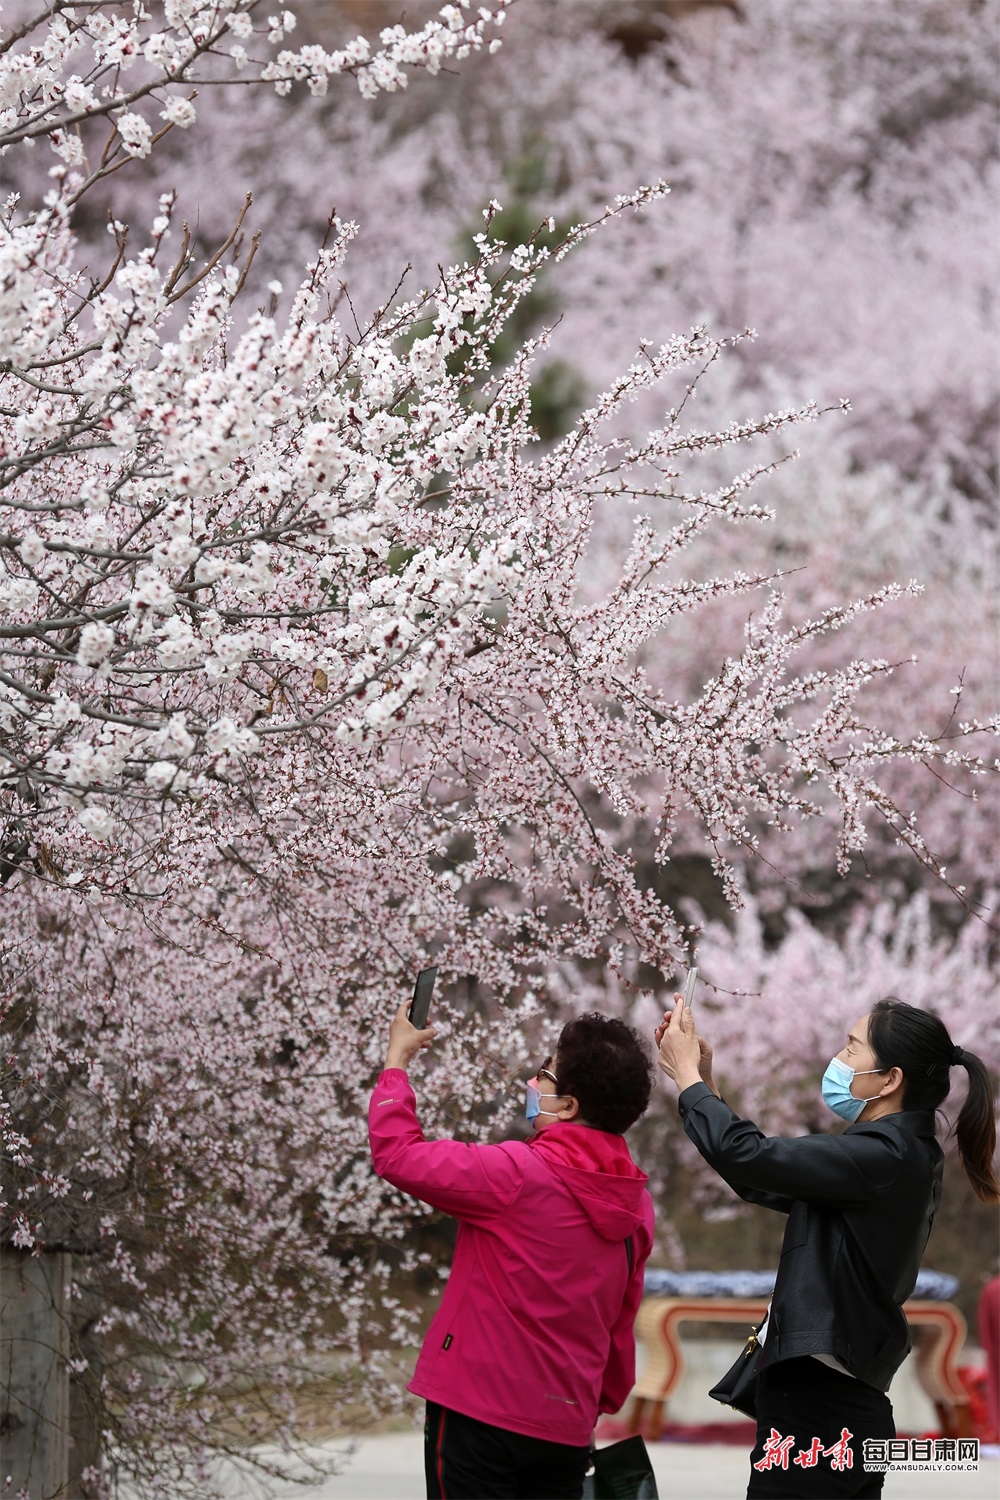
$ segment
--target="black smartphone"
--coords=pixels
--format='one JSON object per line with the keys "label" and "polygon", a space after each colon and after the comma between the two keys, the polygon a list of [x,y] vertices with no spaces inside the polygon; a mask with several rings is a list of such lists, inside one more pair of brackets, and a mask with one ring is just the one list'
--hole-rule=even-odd
{"label": "black smartphone", "polygon": [[437,966],[421,970],[417,978],[409,1014],[410,1023],[419,1030],[425,1029],[428,1022],[428,1016],[437,974]]}

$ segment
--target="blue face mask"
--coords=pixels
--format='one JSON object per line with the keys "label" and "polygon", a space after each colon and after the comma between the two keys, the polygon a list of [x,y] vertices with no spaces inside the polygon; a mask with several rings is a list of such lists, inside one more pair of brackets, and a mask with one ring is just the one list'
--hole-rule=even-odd
{"label": "blue face mask", "polygon": [[830,1062],[823,1076],[821,1086],[823,1100],[832,1111],[850,1123],[854,1123],[870,1100],[855,1097],[850,1089],[855,1077],[885,1071],[876,1069],[857,1071],[836,1057]]}
{"label": "blue face mask", "polygon": [[532,1122],[540,1115],[556,1115],[558,1111],[548,1111],[541,1108],[541,1092],[532,1082],[526,1085],[527,1097],[525,1116],[528,1121]]}

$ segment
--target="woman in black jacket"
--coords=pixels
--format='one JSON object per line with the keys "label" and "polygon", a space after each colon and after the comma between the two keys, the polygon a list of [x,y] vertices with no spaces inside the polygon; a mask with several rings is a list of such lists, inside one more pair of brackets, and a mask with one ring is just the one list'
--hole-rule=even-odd
{"label": "woman in black jacket", "polygon": [[843,1134],[768,1138],[724,1104],[711,1076],[711,1049],[697,1034],[692,1017],[681,1000],[657,1031],[660,1068],[677,1083],[683,1126],[704,1158],[742,1198],[788,1214],[774,1294],[760,1338],[757,1390],[757,1440],[751,1459],[748,1500],[770,1497],[867,1497],[881,1494],[884,1475],[864,1470],[864,1441],[895,1436],[891,1404],[885,1392],[911,1345],[902,1305],[911,1294],[940,1196],[944,1155],[935,1138],[935,1111],[949,1095],[951,1068],[962,1065],[968,1073],[968,1095],[956,1124],[959,1153],[977,1196],[985,1202],[1000,1202],[1000,1189],[992,1162],[997,1133],[993,1092],[982,1060],[954,1044],[940,1018],[894,999],[881,1000],[853,1026],[844,1049],[831,1062],[821,1084],[824,1100],[850,1125]]}

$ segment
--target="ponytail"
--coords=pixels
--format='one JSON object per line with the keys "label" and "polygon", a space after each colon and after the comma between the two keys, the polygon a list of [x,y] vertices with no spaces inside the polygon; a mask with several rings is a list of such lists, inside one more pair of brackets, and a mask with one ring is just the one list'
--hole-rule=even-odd
{"label": "ponytail", "polygon": [[968,1073],[968,1092],[956,1126],[957,1145],[964,1169],[978,1198],[986,1203],[1000,1203],[1000,1188],[993,1162],[996,1145],[996,1104],[987,1068],[979,1057],[954,1044],[940,1017],[891,997],[877,1001],[870,1012],[868,1041],[880,1071],[899,1066],[903,1074],[903,1109],[937,1110],[947,1097],[951,1086],[951,1067],[961,1065]]}
{"label": "ponytail", "polygon": [[956,1139],[964,1167],[977,1197],[988,1203],[1000,1203],[1000,1189],[993,1162],[996,1145],[995,1100],[986,1067],[978,1056],[960,1049],[954,1063],[964,1066],[968,1073],[968,1093],[957,1122]]}

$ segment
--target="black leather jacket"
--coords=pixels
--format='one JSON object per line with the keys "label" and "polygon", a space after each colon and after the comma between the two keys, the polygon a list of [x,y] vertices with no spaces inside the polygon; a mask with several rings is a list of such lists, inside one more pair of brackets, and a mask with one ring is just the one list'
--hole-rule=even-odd
{"label": "black leather jacket", "polygon": [[744,1200],[789,1214],[760,1367],[782,1360],[820,1353],[831,1354],[860,1380],[884,1392],[910,1348],[909,1330],[900,1305],[911,1295],[940,1197],[944,1155],[935,1138],[933,1111],[905,1111],[868,1123],[855,1123],[839,1136],[765,1137],[752,1121],[740,1118],[702,1082],[683,1090],[678,1102],[685,1130],[704,1158]]}

